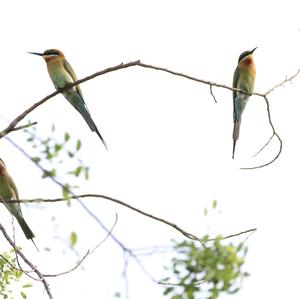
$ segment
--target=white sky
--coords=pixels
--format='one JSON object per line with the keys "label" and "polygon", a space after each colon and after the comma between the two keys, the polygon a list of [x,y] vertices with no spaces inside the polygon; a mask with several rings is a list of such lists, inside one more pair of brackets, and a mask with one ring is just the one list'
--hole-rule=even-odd
{"label": "white sky", "polygon": [[[277,162],[266,168],[252,171],[241,171],[239,167],[255,165],[268,161],[275,155],[279,145],[274,141],[257,159],[250,158],[268,139],[271,133],[267,120],[266,107],[262,98],[253,96],[245,110],[235,161],[231,160],[232,140],[232,93],[227,90],[214,88],[218,104],[213,103],[208,86],[152,70],[135,67],[99,77],[82,85],[85,101],[109,148],[108,153],[74,109],[60,95],[34,111],[28,118],[39,123],[37,128],[40,134],[47,134],[53,121],[61,135],[66,131],[77,135],[84,143],[83,160],[91,166],[91,180],[82,183],[80,193],[91,192],[112,196],[175,223],[198,236],[207,233],[207,223],[213,233],[225,235],[256,227],[258,231],[247,241],[249,249],[245,270],[251,273],[251,277],[246,279],[242,291],[230,297],[248,299],[255,297],[266,298],[291,298],[298,293],[299,211],[298,165],[300,161],[298,136],[299,118],[299,78],[272,93],[269,97],[273,121],[284,143],[282,154]],[[264,92],[300,68],[300,42],[299,3],[295,1],[137,1],[7,1],[0,4],[1,58],[0,74],[2,107],[1,116],[12,119],[32,104],[53,91],[44,61],[40,58],[25,54],[29,51],[41,52],[51,47],[62,50],[80,78],[110,66],[139,59],[145,62],[216,82],[231,85],[233,73],[240,53],[258,46],[254,56],[257,68],[256,92]],[[54,224],[50,219],[55,214],[57,229],[62,237],[74,230],[79,234],[78,250],[81,256],[105,237],[105,233],[75,204],[71,210],[60,204],[47,205],[22,209],[36,235],[36,241],[39,247],[51,246],[51,253],[36,253],[17,227],[17,236],[20,244],[42,272],[57,273],[72,267],[77,258],[70,252],[62,253],[64,246],[61,241],[53,238]],[[114,292],[122,289],[122,252],[110,239],[85,261],[85,271],[79,270],[66,276],[49,280],[55,298],[111,298]],[[89,199],[85,202],[107,226],[113,225],[115,212],[119,212],[119,221],[113,233],[130,248],[169,243],[170,238],[182,238],[176,231],[104,200]],[[40,179],[40,172],[2,138],[0,153],[16,183],[22,198],[60,196],[60,190],[51,183]],[[163,287],[153,284],[132,261],[129,267],[130,299],[162,298]],[[144,262],[146,267],[157,280],[165,276],[162,267],[164,262],[158,257]],[[203,208],[209,205],[215,198],[223,212],[209,219],[203,219]],[[27,290],[30,298],[48,298],[40,284],[33,290]],[[1,208],[1,223],[10,226],[10,218],[6,210]],[[11,138],[24,145],[22,132],[9,134]],[[8,123],[1,120],[2,129]]]}

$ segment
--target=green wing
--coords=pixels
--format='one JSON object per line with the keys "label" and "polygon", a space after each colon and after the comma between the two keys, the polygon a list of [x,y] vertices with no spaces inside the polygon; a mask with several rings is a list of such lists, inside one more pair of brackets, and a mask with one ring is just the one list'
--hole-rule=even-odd
{"label": "green wing", "polygon": [[[74,81],[77,81],[77,78],[75,73],[73,69],[66,59],[64,59],[63,64],[65,69],[70,75]],[[77,85],[76,88],[77,91],[80,95],[83,100],[83,98],[82,93],[80,89],[79,85]]]}
{"label": "green wing", "polygon": [[[238,81],[240,76],[239,68],[237,67],[235,70],[233,80],[233,88],[237,88]],[[233,100],[234,100],[236,96],[236,92],[234,90],[233,92]]]}
{"label": "green wing", "polygon": [[[11,187],[14,193],[15,197],[15,199],[19,200],[19,196],[17,188],[12,178],[10,176],[8,181],[9,187]],[[22,214],[21,210],[20,203],[18,203],[19,209],[21,214]]]}

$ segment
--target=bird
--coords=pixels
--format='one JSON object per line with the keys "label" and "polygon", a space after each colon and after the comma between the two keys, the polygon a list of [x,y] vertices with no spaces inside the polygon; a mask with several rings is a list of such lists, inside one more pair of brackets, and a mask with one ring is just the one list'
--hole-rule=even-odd
{"label": "bird", "polygon": [[[46,62],[49,75],[55,87],[58,91],[66,87],[70,84],[74,83],[77,79],[76,75],[73,69],[69,63],[66,59],[62,51],[55,49],[50,49],[43,52],[44,53],[31,52],[27,52],[30,54],[42,56]],[[82,93],[79,84],[71,88],[66,90],[62,92],[64,96],[69,102],[82,116],[88,125],[91,130],[96,133],[102,142],[107,150],[107,145],[105,141],[101,135],[97,127],[92,118],[87,106],[84,101]]]}
{"label": "bird", "polygon": [[[0,157],[0,198],[4,200],[19,200],[19,196],[17,188],[13,180],[7,171],[4,161]],[[5,206],[14,217],[15,217],[24,233],[27,239],[31,239],[36,248],[38,249],[36,245],[33,240],[35,236],[34,234],[24,219],[22,213],[20,203],[15,203],[3,202]]]}
{"label": "bird", "polygon": [[233,137],[233,142],[232,159],[234,159],[236,143],[239,138],[240,127],[241,123],[242,115],[246,105],[250,97],[254,90],[255,81],[256,73],[256,68],[253,59],[253,54],[257,47],[253,48],[255,49],[249,51],[245,51],[241,53],[238,60],[238,64],[235,70],[233,78],[233,88],[242,90],[247,93],[247,94],[236,91],[233,91],[233,119],[234,125],[232,139]]}

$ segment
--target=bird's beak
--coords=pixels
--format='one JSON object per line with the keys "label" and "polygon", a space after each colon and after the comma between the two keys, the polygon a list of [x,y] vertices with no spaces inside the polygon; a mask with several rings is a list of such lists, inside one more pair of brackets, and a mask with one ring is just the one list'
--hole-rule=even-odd
{"label": "bird's beak", "polygon": [[253,53],[257,48],[256,46],[251,52],[252,55]]}
{"label": "bird's beak", "polygon": [[26,52],[29,54],[38,55],[39,56],[43,56],[43,53],[31,52]]}

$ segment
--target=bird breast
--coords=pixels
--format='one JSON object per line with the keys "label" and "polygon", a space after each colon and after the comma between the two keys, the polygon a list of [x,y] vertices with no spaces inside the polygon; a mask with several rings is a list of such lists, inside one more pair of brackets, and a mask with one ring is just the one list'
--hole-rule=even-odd
{"label": "bird breast", "polygon": [[[74,82],[72,77],[71,76],[64,68],[62,64],[63,63],[58,63],[52,62],[47,64],[48,71],[52,81],[56,89],[60,89],[65,87],[65,86]],[[75,88],[74,86],[71,90],[73,91],[74,90],[75,92]]]}

